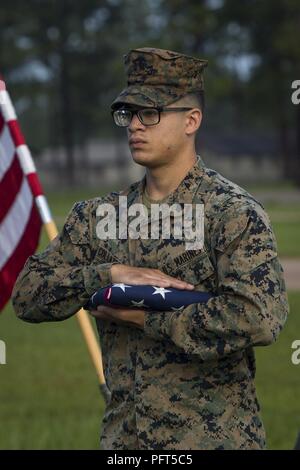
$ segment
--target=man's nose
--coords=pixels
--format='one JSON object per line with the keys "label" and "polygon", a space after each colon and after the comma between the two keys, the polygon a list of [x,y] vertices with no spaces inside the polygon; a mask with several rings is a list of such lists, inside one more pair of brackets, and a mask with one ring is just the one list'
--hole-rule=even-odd
{"label": "man's nose", "polygon": [[130,131],[134,131],[138,129],[144,129],[145,127],[141,122],[138,117],[136,113],[134,113],[132,117],[132,119],[130,125],[128,126]]}

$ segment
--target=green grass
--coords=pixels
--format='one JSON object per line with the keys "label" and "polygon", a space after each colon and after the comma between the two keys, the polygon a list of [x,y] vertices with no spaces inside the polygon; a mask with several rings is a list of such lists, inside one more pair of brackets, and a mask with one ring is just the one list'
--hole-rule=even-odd
{"label": "green grass", "polygon": [[257,376],[256,381],[258,396],[262,406],[262,414],[267,433],[268,448],[273,449],[290,449],[294,446],[298,432],[300,432],[300,403],[299,399],[300,383],[300,365],[297,366],[292,364],[291,359],[292,350],[291,345],[293,341],[300,338],[300,292],[289,292],[290,314],[285,326],[276,343],[269,347],[256,348],[257,368]]}
{"label": "green grass", "polygon": [[279,204],[270,204],[265,207],[267,212],[270,217],[277,241],[278,245],[279,255],[282,257],[300,257],[300,204],[292,204],[287,205]]}
{"label": "green grass", "polygon": [[300,257],[300,222],[274,222],[273,225],[278,245],[278,249],[280,257],[289,257],[291,258],[296,257]]}
{"label": "green grass", "polygon": [[53,213],[53,217],[65,217],[70,210],[75,202],[87,199],[90,199],[94,197],[104,195],[110,191],[104,192],[100,190],[98,192],[96,189],[86,190],[74,189],[76,190],[68,190],[52,192],[47,193],[47,197],[49,205]]}
{"label": "green grass", "polygon": [[296,190],[300,188],[297,188],[296,184],[289,180],[282,180],[280,181],[262,181],[254,184],[252,182],[248,184],[247,182],[243,182],[242,186],[244,186],[251,194],[251,192],[260,191],[266,191],[264,190],[271,191],[276,191],[280,190],[284,191],[289,190]]}
{"label": "green grass", "polygon": [[[6,341],[7,353],[7,365],[0,365],[0,449],[97,449],[100,424],[104,405],[98,389],[96,376],[75,318],[59,323],[47,323],[36,325],[27,324],[16,319],[9,304],[0,317],[0,339]],[[278,341],[272,346],[265,348],[257,348],[257,388],[270,449],[285,449],[292,448],[295,442],[297,433],[300,429],[300,405],[299,401],[300,381],[300,366],[291,365],[291,343],[296,339],[300,339],[300,292],[289,293],[291,309],[290,317]],[[273,206],[269,208],[279,244],[280,255],[300,256],[299,248],[297,243],[300,238],[298,214],[298,207]],[[55,216],[59,217],[59,226],[75,201],[92,197],[98,194],[94,191],[89,193],[79,191],[50,194],[49,201]],[[41,244],[41,250],[48,243],[44,233]],[[290,220],[287,225],[286,218]]]}
{"label": "green grass", "polygon": [[75,318],[59,323],[31,325],[16,319],[10,305],[0,317],[0,337],[6,342],[7,356],[7,364],[0,366],[1,397],[0,404],[0,449],[88,449],[97,448],[101,417],[104,405],[98,389],[97,380],[78,326]]}

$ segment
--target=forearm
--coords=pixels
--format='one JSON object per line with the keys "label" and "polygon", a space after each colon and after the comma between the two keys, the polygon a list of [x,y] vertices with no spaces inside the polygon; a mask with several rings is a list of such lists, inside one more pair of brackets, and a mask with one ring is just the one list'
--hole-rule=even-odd
{"label": "forearm", "polygon": [[272,343],[277,337],[286,319],[288,311],[288,303],[284,287],[276,275],[275,265],[278,261],[274,260],[268,265],[269,273],[268,282],[262,283],[257,287],[256,282],[259,267],[256,271],[244,276],[235,283],[231,282],[231,287],[224,293],[211,299],[205,304],[192,304],[180,312],[166,312],[162,314],[154,312],[145,313],[145,334],[157,339],[169,339],[189,354],[197,354],[201,360],[205,361],[228,355],[251,346],[266,345]]}
{"label": "forearm", "polygon": [[14,287],[12,298],[14,308],[18,317],[25,321],[33,322],[52,321],[57,321],[66,319],[78,311],[87,301],[94,291],[111,283],[110,270],[111,263],[84,266],[68,266],[64,265],[48,268],[50,267],[39,260],[39,255],[35,255],[29,258],[23,270],[20,274]]}

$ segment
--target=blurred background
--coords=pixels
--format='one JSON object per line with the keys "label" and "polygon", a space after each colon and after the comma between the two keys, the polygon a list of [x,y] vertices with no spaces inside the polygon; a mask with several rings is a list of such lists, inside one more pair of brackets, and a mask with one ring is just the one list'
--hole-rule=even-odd
{"label": "blurred background", "polygon": [[[300,4],[298,0],[188,0],[76,0],[0,0],[0,72],[14,103],[27,143],[31,150],[55,220],[60,228],[73,203],[126,186],[143,175],[143,169],[132,163],[124,130],[113,126],[109,105],[126,84],[122,58],[131,48],[155,47],[173,50],[209,60],[209,65],[205,72],[206,107],[196,148],[206,164],[247,189],[264,204],[276,233],[280,258],[285,270],[291,309],[290,317],[277,343],[267,348],[257,348],[257,388],[270,449],[289,449],[293,447],[300,427],[300,367],[291,363],[292,342],[300,337],[300,106],[292,103],[292,83],[300,78]],[[104,403],[98,392],[96,378],[75,319],[57,324],[28,325],[17,320],[9,304],[0,316],[0,339],[7,343],[7,365],[0,365],[0,449],[66,449],[97,448]],[[48,242],[44,233],[38,250],[43,250]]]}

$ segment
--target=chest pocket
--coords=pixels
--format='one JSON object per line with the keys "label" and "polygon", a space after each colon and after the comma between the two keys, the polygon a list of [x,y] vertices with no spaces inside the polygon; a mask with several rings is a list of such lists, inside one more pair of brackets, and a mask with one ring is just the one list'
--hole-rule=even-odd
{"label": "chest pocket", "polygon": [[167,253],[161,254],[159,258],[160,269],[166,273],[172,276],[190,283],[194,285],[197,290],[210,291],[216,291],[217,287],[217,275],[213,265],[206,251],[204,250],[185,250],[184,244],[181,244],[180,248],[177,246],[175,250],[171,250]]}

